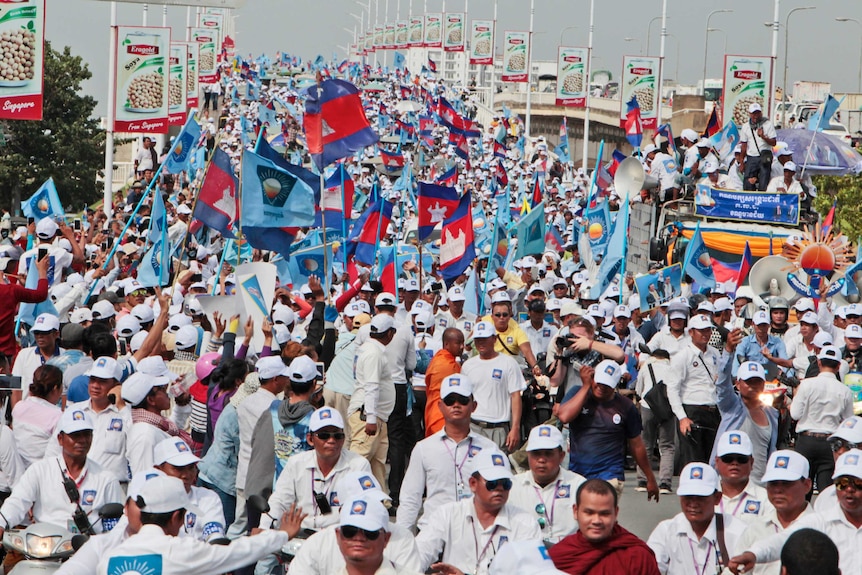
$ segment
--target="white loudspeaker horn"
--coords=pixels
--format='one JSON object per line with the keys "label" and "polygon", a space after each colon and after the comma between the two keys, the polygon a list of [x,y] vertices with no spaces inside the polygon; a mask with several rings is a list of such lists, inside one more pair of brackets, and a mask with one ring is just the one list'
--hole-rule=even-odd
{"label": "white loudspeaker horn", "polygon": [[768,303],[770,297],[783,297],[789,301],[797,295],[787,279],[787,274],[792,268],[791,262],[781,256],[766,256],[757,261],[752,267],[749,273],[748,281],[754,293]]}
{"label": "white loudspeaker horn", "polygon": [[630,199],[639,194],[643,187],[646,175],[642,165],[640,161],[633,157],[628,157],[620,163],[615,173],[614,180],[614,189],[621,199]]}
{"label": "white loudspeaker horn", "polygon": [[845,297],[840,291],[830,298],[835,306],[841,306],[858,303],[862,300],[862,277],[862,273],[858,272],[855,274],[856,278],[845,276],[847,282],[851,282],[855,280],[855,284],[859,293]]}

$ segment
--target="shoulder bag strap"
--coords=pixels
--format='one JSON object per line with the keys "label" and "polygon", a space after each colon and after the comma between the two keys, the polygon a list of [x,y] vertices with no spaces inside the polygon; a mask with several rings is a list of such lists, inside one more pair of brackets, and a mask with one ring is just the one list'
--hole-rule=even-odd
{"label": "shoulder bag strap", "polygon": [[498,333],[496,336],[497,339],[510,355],[515,356],[519,355],[518,354],[518,353],[513,351],[507,346]]}
{"label": "shoulder bag strap", "polygon": [[715,516],[716,524],[717,542],[720,553],[720,557],[719,561],[722,568],[726,567],[730,557],[728,553],[725,541],[725,535],[723,514],[718,512]]}

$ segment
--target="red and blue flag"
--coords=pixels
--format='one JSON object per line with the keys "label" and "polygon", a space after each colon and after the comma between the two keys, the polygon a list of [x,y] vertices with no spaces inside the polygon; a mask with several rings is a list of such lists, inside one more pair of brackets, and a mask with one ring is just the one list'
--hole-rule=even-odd
{"label": "red and blue flag", "polygon": [[458,207],[452,215],[443,222],[442,233],[442,238],[439,255],[440,261],[440,271],[447,285],[450,286],[474,260],[475,256],[473,221],[471,210],[471,194],[465,194],[460,201]]}
{"label": "red and blue flag", "polygon": [[236,221],[238,210],[238,180],[231,165],[230,159],[225,151],[217,147],[214,151],[212,159],[200,189],[193,217],[228,238],[235,238],[231,228],[232,224]]}
{"label": "red and blue flag", "polygon": [[432,73],[436,73],[437,71],[437,65],[429,56],[428,61],[428,68]]}
{"label": "red and blue flag", "polygon": [[419,182],[418,198],[418,224],[417,229],[419,241],[422,241],[430,235],[436,225],[455,213],[459,205],[460,200],[458,192],[455,188],[424,182]]}
{"label": "red and blue flag", "polygon": [[386,199],[379,199],[370,205],[355,223],[346,241],[347,255],[364,264],[369,265],[375,262],[375,253],[380,239],[385,238],[392,214],[393,204]]}
{"label": "red and blue flag", "polygon": [[615,177],[616,170],[619,166],[627,157],[619,150],[615,149],[612,155],[612,160],[607,170],[611,178]]}
{"label": "red and blue flag", "polygon": [[403,169],[405,164],[405,159],[403,155],[400,151],[390,152],[381,148],[378,150],[382,160],[384,168],[388,171],[397,171]]}
{"label": "red and blue flag", "polygon": [[752,266],[752,254],[748,240],[746,241],[739,267],[739,271],[736,277],[736,283],[737,289],[745,283],[749,272]]}
{"label": "red and blue flag", "polygon": [[452,165],[447,171],[442,174],[436,179],[436,183],[446,186],[454,186],[457,182],[458,174],[456,165]]}
{"label": "red and blue flag", "polygon": [[494,157],[505,160],[507,152],[505,146],[501,143],[494,139],[493,144],[493,153]]}
{"label": "red and blue flag", "polygon": [[624,124],[627,139],[634,148],[639,148],[643,137],[643,130],[639,105],[634,95],[627,104],[627,112]]}
{"label": "red and blue flag", "polygon": [[720,131],[722,126],[718,116],[718,106],[714,105],[705,129],[701,136],[702,137],[708,138],[712,136]]}

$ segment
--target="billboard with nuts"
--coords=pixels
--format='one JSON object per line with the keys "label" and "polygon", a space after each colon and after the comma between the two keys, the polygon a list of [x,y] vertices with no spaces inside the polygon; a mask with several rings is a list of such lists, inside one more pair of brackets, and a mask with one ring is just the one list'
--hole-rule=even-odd
{"label": "billboard with nuts", "polygon": [[409,23],[409,46],[422,46],[424,38],[423,28],[424,21],[422,17],[411,17]]}
{"label": "billboard with nuts", "polygon": [[483,65],[488,65],[493,64],[494,48],[494,20],[473,20],[471,24],[470,57],[470,64]]}
{"label": "billboard with nuts", "polygon": [[445,16],[445,30],[443,47],[446,52],[460,52],[464,51],[464,46],[465,38],[464,29],[465,13],[447,13]]}
{"label": "billboard with nuts", "polygon": [[0,87],[0,119],[31,120],[41,120],[43,112],[44,25],[45,21],[45,0],[29,0],[15,3],[0,3]]}
{"label": "billboard with nuts", "polygon": [[748,111],[750,104],[759,103],[765,111],[770,109],[770,96],[769,92],[772,69],[770,57],[726,55],[724,66],[724,77],[722,101],[722,117],[724,122],[732,120],[740,127],[750,119]]}
{"label": "billboard with nuts", "polygon": [[218,73],[218,42],[219,30],[212,28],[198,27],[190,28],[190,39],[198,44],[198,79],[200,84],[211,84],[217,82],[219,78]]}
{"label": "billboard with nuts", "polygon": [[115,108],[114,131],[136,133],[167,133],[169,124],[169,77],[171,28],[153,27],[136,27],[120,26],[113,29],[117,37],[115,96]]}
{"label": "billboard with nuts", "polygon": [[400,49],[404,49],[408,48],[409,24],[408,20],[400,20],[396,22],[395,29],[395,36],[396,48]]}
{"label": "billboard with nuts", "polygon": [[502,82],[529,82],[529,75],[527,67],[529,62],[529,32],[511,31],[506,31],[504,37]]}
{"label": "billboard with nuts", "polygon": [[438,48],[442,47],[442,23],[443,15],[440,13],[427,13],[424,17],[424,46],[427,48]]}
{"label": "billboard with nuts", "polygon": [[639,105],[642,125],[643,129],[656,129],[659,107],[658,81],[660,61],[659,57],[631,56],[624,56],[623,69],[620,85],[622,107],[620,117],[620,126],[624,128],[626,116],[625,103],[635,97]]}
{"label": "billboard with nuts", "polygon": [[588,48],[574,47],[562,47],[558,47],[557,73],[557,86],[555,100],[556,106],[579,107],[586,107],[586,99],[589,86],[586,76],[587,63],[589,53]]}
{"label": "billboard with nuts", "polygon": [[384,48],[388,50],[395,49],[396,46],[395,41],[395,24],[384,24]]}
{"label": "billboard with nuts", "polygon": [[177,125],[182,126],[186,123],[187,113],[188,80],[187,76],[188,60],[188,49],[186,43],[172,42],[170,46],[169,67],[169,95],[168,99],[169,115],[169,125]]}
{"label": "billboard with nuts", "polygon": [[188,56],[187,65],[187,109],[193,109],[198,107],[199,103],[199,92],[200,90],[198,72],[199,46],[196,42],[185,42]]}

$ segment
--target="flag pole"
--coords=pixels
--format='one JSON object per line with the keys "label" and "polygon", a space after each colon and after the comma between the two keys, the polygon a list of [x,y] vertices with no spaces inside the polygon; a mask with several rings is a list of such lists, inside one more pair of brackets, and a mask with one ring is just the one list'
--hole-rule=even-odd
{"label": "flag pole", "polygon": [[[481,300],[479,303],[479,313],[480,317],[484,313],[485,301],[484,295],[487,291],[488,281],[491,271],[490,267],[492,258],[496,248],[496,246],[492,245],[490,247],[489,254],[487,259],[485,276]],[[499,214],[495,218],[495,222],[492,235],[493,240],[497,240],[496,234],[498,230],[499,222]]]}
{"label": "flag pole", "polygon": [[[347,222],[348,216],[347,207],[345,201],[345,172],[343,163],[340,164],[341,188],[342,222],[342,240],[343,268],[344,277],[346,277],[348,267],[346,246],[343,245],[347,238]],[[348,282],[346,280],[344,283],[346,288]],[[352,204],[350,208],[352,211]]]}
{"label": "flag pole", "polygon": [[588,196],[587,195],[586,209],[588,209],[591,205],[595,189],[597,176],[602,162],[604,143],[603,138],[600,143],[595,167],[592,175],[591,180]]}

